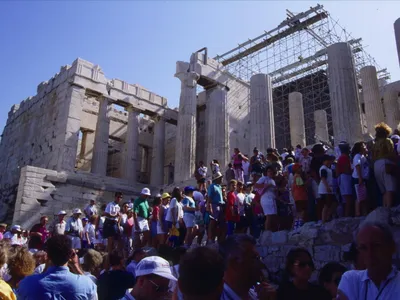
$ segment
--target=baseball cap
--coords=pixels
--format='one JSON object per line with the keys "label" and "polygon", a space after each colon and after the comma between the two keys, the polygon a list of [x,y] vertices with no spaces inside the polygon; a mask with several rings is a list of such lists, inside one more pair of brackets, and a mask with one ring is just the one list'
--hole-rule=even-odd
{"label": "baseball cap", "polygon": [[195,190],[196,189],[192,186],[186,186],[184,189],[185,194],[187,192],[191,192]]}
{"label": "baseball cap", "polygon": [[143,259],[139,262],[136,268],[136,277],[154,274],[159,276],[170,280],[177,281],[177,278],[172,275],[169,262],[162,258],[157,256],[151,256]]}
{"label": "baseball cap", "polygon": [[82,211],[78,208],[77,208],[73,210],[73,214],[82,214]]}
{"label": "baseball cap", "polygon": [[57,215],[67,215],[66,211],[62,210],[60,211],[59,211]]}
{"label": "baseball cap", "polygon": [[151,195],[149,188],[143,188],[141,192],[142,195],[152,196]]}
{"label": "baseball cap", "polygon": [[19,225],[13,225],[11,228],[11,230],[14,230],[21,231],[21,226]]}

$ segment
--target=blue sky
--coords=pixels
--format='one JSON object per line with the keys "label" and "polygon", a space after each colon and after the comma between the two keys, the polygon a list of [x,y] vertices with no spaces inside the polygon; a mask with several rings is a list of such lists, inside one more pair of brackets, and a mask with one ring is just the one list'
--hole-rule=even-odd
{"label": "blue sky", "polygon": [[[75,58],[79,57],[100,65],[108,78],[119,78],[131,83],[137,83],[158,94],[167,98],[171,108],[178,105],[180,86],[179,80],[173,77],[177,60],[188,60],[191,53],[207,45],[211,57],[229,50],[238,44],[277,26],[285,17],[285,8],[295,12],[301,12],[316,4],[317,1],[211,1],[126,1],[120,2],[112,1],[42,1],[0,1],[0,8],[0,78],[1,88],[0,115],[0,130],[4,127],[10,106],[36,93],[36,88],[39,83],[49,79],[59,71],[60,66],[72,63]],[[400,2],[392,1],[319,1],[354,37],[362,37],[368,51],[382,67],[387,67],[392,76],[392,81],[400,80],[400,73],[393,29],[393,23],[399,16]]]}

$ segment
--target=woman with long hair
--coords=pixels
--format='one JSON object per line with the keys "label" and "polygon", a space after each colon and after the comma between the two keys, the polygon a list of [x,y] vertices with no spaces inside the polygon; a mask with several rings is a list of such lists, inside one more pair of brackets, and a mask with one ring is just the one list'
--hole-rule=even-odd
{"label": "woman with long hair", "polygon": [[166,218],[169,208],[169,204],[171,197],[168,193],[163,193],[161,199],[162,197],[162,202],[159,211],[158,221],[157,228],[157,233],[159,244],[160,245],[162,245],[166,243],[168,228],[166,220]]}

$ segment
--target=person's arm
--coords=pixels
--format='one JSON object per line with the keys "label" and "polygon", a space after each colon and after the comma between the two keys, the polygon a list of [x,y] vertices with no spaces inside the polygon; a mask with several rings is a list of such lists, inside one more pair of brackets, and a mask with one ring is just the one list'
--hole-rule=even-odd
{"label": "person's arm", "polygon": [[38,233],[38,229],[37,227],[39,226],[34,225],[36,226],[33,226],[29,234],[29,236],[37,236],[42,237],[42,235],[39,231]]}
{"label": "person's arm", "polygon": [[326,170],[322,170],[321,173],[321,181],[325,186],[328,193],[331,193],[331,189],[327,181],[327,172]]}

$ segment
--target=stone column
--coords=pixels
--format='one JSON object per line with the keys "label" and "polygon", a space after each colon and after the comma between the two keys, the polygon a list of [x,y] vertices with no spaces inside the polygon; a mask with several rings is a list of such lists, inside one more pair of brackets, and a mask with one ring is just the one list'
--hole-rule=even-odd
{"label": "stone column", "polygon": [[379,90],[379,86],[376,69],[374,66],[365,66],[360,70],[360,74],[362,85],[362,90],[365,108],[365,112],[367,124],[368,132],[369,134],[373,135],[375,132],[374,128],[377,123],[384,121],[384,117],[382,104]]}
{"label": "stone column", "polygon": [[159,186],[164,184],[164,167],[165,145],[165,120],[158,115],[154,120],[154,131],[153,144],[151,166],[151,182],[150,180],[152,186]]}
{"label": "stone column", "polygon": [[221,169],[224,170],[229,162],[229,118],[227,112],[227,92],[225,86],[218,86],[207,91],[206,115],[207,131],[206,135],[207,143],[206,155],[207,161],[204,162],[206,166],[215,158],[219,161]]}
{"label": "stone column", "polygon": [[354,61],[350,44],[341,42],[328,46],[328,70],[330,97],[331,105],[334,137],[336,142],[346,141],[352,144],[363,139],[363,134],[361,120],[361,116],[357,82]]}
{"label": "stone column", "polygon": [[264,153],[268,147],[275,148],[275,139],[274,120],[271,76],[264,74],[256,74],[251,77],[250,82],[250,146],[250,150],[257,146]]}
{"label": "stone column", "polygon": [[305,125],[304,116],[303,101],[302,94],[298,92],[291,92],[288,97],[289,103],[289,115],[290,127],[291,143],[293,147],[299,144],[303,147],[307,146],[306,145]]}
{"label": "stone column", "polygon": [[400,65],[400,18],[396,20],[394,24],[394,29],[395,37],[396,41],[397,49],[399,63]]}
{"label": "stone column", "polygon": [[175,167],[174,182],[181,182],[189,179],[193,176],[195,167],[196,130],[197,97],[196,94],[197,80],[200,78],[198,74],[190,71],[186,72],[179,72],[181,68],[177,65],[178,72],[174,75],[181,80],[181,91],[179,109],[177,129],[175,153]]}
{"label": "stone column", "polygon": [[315,131],[315,135],[316,143],[319,143],[320,141],[329,142],[329,136],[327,124],[327,115],[325,110],[318,110],[314,111]]}
{"label": "stone column", "polygon": [[108,148],[109,132],[109,128],[110,122],[108,114],[109,110],[109,99],[105,97],[99,97],[99,109],[96,127],[94,144],[93,147],[93,154],[91,162],[91,172],[99,175],[106,176],[107,166]]}
{"label": "stone column", "polygon": [[137,167],[138,165],[137,160],[137,156],[139,136],[139,125],[140,111],[136,109],[132,106],[128,106],[126,109],[128,112],[128,120],[126,136],[125,141],[124,154],[124,158],[123,160],[124,164],[122,170],[122,177],[126,179],[131,183],[136,183],[137,179]]}
{"label": "stone column", "polygon": [[386,122],[392,129],[396,129],[399,124],[400,120],[400,112],[398,100],[398,91],[393,89],[388,89],[388,90],[384,92],[384,106],[385,110]]}

